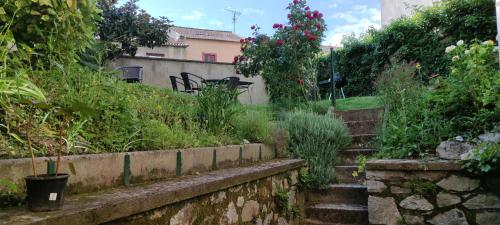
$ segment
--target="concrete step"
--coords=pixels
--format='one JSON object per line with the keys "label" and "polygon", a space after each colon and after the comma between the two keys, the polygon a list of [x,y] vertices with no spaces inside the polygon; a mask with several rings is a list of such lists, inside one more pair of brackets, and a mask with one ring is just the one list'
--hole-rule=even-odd
{"label": "concrete step", "polygon": [[353,165],[349,165],[351,166],[336,166],[335,169],[335,176],[337,183],[346,184],[364,184],[365,182],[365,178],[364,173],[358,174],[357,178],[353,176],[353,172],[358,170],[357,166]]}
{"label": "concrete step", "polygon": [[306,214],[307,218],[311,220],[320,221],[324,223],[343,224],[352,224],[363,225],[368,224],[368,210],[366,205],[344,204],[315,204],[309,205],[306,209]]}
{"label": "concrete step", "polygon": [[363,134],[368,134],[375,133],[379,124],[379,120],[365,120],[363,121],[355,121],[347,122],[345,123],[349,130],[352,135]]}
{"label": "concrete step", "polygon": [[348,149],[339,151],[338,154],[340,159],[338,165],[356,165],[356,161],[359,156],[366,156],[368,157],[372,155],[376,152],[376,150],[372,148],[354,148],[352,149]]}
{"label": "concrete step", "polygon": [[377,135],[373,133],[369,133],[367,134],[361,134],[351,135],[352,142],[351,147],[352,148],[364,148],[373,147],[374,145],[373,143],[369,143],[375,140],[376,136]]}
{"label": "concrete step", "polygon": [[353,204],[366,205],[368,200],[367,187],[363,185],[357,184],[334,184],[329,186],[326,190],[316,191],[312,191],[307,194],[307,199],[308,203],[319,203],[342,204]]}
{"label": "concrete step", "polygon": [[375,120],[381,120],[383,113],[383,109],[363,109],[361,110],[340,111],[333,111],[334,115],[338,118],[340,117],[342,119],[346,122],[358,121]]}

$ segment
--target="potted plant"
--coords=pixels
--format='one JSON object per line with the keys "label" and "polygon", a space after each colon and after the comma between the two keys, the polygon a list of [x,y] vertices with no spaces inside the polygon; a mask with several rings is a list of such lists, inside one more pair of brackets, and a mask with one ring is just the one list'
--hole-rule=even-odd
{"label": "potted plant", "polygon": [[30,110],[26,131],[28,148],[31,154],[32,162],[32,169],[33,175],[25,177],[27,192],[27,201],[28,209],[35,212],[52,211],[58,210],[62,208],[64,203],[64,193],[68,182],[69,174],[64,173],[60,173],[61,163],[61,154],[64,152],[65,144],[64,134],[67,127],[72,116],[75,112],[79,112],[82,115],[92,113],[92,109],[82,103],[75,101],[71,106],[66,108],[60,107],[56,108],[55,112],[60,122],[58,129],[58,147],[56,152],[57,156],[55,174],[38,174],[35,165],[35,156],[32,145],[32,139],[31,132],[33,115],[32,111],[36,108],[47,107],[44,103],[29,102],[31,103],[27,106]]}

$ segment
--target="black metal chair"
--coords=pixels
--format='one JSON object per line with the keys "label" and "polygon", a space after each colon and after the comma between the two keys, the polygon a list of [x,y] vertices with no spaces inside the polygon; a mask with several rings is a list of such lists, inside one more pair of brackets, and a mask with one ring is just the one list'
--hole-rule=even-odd
{"label": "black metal chair", "polygon": [[201,80],[202,82],[204,79],[202,77],[191,73],[185,72],[181,72],[181,77],[183,81],[184,88],[184,92],[188,93],[193,94],[197,91],[200,91],[201,88],[198,82],[190,78],[190,77],[194,77]]}
{"label": "black metal chair", "polygon": [[181,78],[174,76],[170,76],[169,79],[170,77],[171,84],[174,91],[179,92],[185,92],[183,91],[179,91],[178,87],[178,83],[179,84],[183,85],[184,84],[180,82],[176,79],[181,79]]}
{"label": "black metal chair", "polygon": [[123,67],[117,68],[122,71],[122,79],[126,80],[129,83],[142,83],[143,79],[143,67],[141,66],[125,66]]}

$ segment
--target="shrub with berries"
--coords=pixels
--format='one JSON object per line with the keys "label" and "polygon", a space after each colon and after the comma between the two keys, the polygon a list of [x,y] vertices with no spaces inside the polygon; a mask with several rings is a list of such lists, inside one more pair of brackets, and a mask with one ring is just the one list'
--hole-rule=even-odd
{"label": "shrub with berries", "polygon": [[264,79],[266,83],[271,102],[276,103],[284,103],[292,107],[296,104],[302,103],[316,97],[317,90],[314,59],[315,55],[321,51],[320,44],[326,27],[323,18],[323,14],[318,11],[313,11],[306,4],[306,0],[294,0],[287,8],[290,12],[287,16],[288,20],[287,24],[274,23],[273,27],[275,31],[274,35],[270,36],[259,33],[260,29],[256,24],[250,28],[254,31],[252,36],[241,40],[242,48],[242,55],[234,58],[234,63],[238,72],[246,76],[256,76],[261,75]]}

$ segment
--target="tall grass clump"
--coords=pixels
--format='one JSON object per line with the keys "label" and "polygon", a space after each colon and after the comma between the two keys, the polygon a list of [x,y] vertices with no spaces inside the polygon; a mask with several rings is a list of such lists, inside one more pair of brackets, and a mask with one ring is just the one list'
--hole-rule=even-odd
{"label": "tall grass clump", "polygon": [[337,151],[348,146],[350,142],[350,138],[348,130],[342,121],[326,115],[320,115],[311,112],[297,111],[287,114],[281,124],[288,134],[289,144],[289,150],[293,156],[306,160],[309,164],[309,171],[311,179],[311,186],[317,188],[322,188],[331,183],[334,177],[334,167],[337,160]]}
{"label": "tall grass clump", "polygon": [[260,143],[269,143],[271,142],[270,138],[272,130],[271,124],[272,118],[272,114],[269,110],[263,109],[254,109],[246,107],[240,111],[239,116],[235,117],[231,122],[232,126],[235,130],[235,134],[241,139],[245,139],[251,142]]}
{"label": "tall grass clump", "polygon": [[226,131],[230,128],[230,122],[238,112],[239,104],[237,100],[238,92],[236,89],[231,89],[224,85],[219,85],[215,86],[207,86],[202,89],[197,97],[198,107],[198,111],[200,118],[201,126],[215,134]]}

